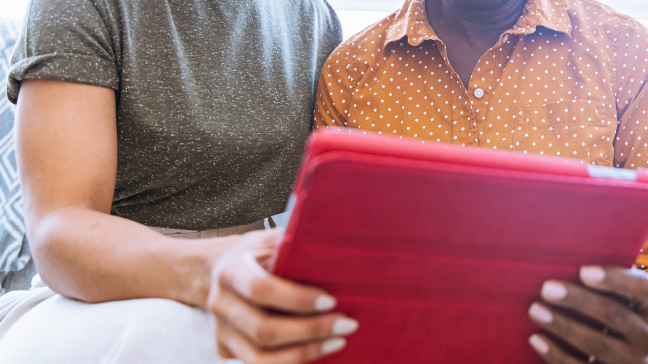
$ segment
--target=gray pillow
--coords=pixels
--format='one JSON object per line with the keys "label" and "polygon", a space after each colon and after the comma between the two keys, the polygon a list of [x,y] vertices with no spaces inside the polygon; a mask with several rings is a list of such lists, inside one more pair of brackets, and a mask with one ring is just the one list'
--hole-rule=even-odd
{"label": "gray pillow", "polygon": [[17,20],[0,18],[0,91],[0,150],[0,295],[6,291],[2,284],[9,273],[23,270],[30,261],[30,254],[28,245],[25,238],[25,228],[23,216],[21,192],[15,156],[14,135],[14,116],[15,106],[8,101],[6,94],[6,86],[12,50],[20,32],[21,22]]}

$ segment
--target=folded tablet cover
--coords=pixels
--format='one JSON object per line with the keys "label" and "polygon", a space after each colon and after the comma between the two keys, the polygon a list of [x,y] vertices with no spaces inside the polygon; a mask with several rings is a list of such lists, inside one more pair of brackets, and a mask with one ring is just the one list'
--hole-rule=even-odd
{"label": "folded tablet cover", "polygon": [[359,331],[349,339],[347,348],[317,363],[353,364],[484,363],[543,363],[526,342],[531,333],[540,330],[527,318],[527,310],[546,279],[575,281],[581,264],[631,265],[648,235],[648,189],[646,173],[588,166],[577,160],[431,144],[337,131],[316,133],[310,140],[295,190],[292,215],[273,267],[274,274],[324,288],[338,298],[338,309],[361,322]]}

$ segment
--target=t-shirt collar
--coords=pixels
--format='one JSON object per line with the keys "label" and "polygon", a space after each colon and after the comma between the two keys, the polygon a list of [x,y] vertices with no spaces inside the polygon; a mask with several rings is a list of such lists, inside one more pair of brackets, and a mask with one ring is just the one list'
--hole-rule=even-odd
{"label": "t-shirt collar", "polygon": [[[524,10],[522,14],[514,26],[504,33],[520,35],[535,33],[540,26],[571,36],[572,26],[565,0],[528,0]],[[408,43],[413,46],[418,46],[426,40],[440,40],[429,23],[425,7],[425,0],[406,0],[402,7],[396,12],[392,24],[386,34],[386,44],[399,41],[405,37],[409,38]]]}

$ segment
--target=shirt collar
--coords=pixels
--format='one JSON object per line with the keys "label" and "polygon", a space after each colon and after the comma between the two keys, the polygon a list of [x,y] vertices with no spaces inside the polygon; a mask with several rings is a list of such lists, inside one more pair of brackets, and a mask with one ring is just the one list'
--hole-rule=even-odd
{"label": "shirt collar", "polygon": [[534,34],[539,26],[572,36],[572,23],[569,16],[567,6],[565,0],[528,0],[525,9],[515,25],[505,33],[518,34]]}
{"label": "shirt collar", "polygon": [[[538,25],[571,36],[572,26],[565,0],[528,0],[524,11],[514,26],[504,33],[515,34],[532,34],[536,32]],[[418,46],[426,40],[440,40],[429,23],[425,7],[425,0],[406,0],[402,7],[394,15],[393,23],[387,31],[386,44],[396,42],[407,36],[409,45]]]}
{"label": "shirt collar", "polygon": [[394,19],[390,27],[387,32],[386,40],[387,44],[398,41],[407,36],[409,44],[416,47],[426,40],[439,40],[439,38],[430,26],[425,8],[425,0],[406,0],[402,7],[394,14]]}

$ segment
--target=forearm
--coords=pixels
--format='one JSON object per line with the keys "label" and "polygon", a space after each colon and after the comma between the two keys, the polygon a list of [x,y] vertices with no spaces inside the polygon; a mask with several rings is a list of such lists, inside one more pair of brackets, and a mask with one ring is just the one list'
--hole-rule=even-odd
{"label": "forearm", "polygon": [[35,221],[29,221],[29,235],[36,264],[44,282],[55,291],[65,296],[89,302],[96,302],[140,298],[167,298],[194,305],[204,305],[209,287],[210,265],[228,245],[231,239],[188,240],[168,238],[140,224],[121,218],[79,207],[59,208]]}

